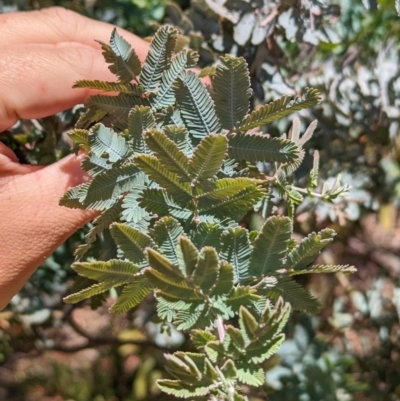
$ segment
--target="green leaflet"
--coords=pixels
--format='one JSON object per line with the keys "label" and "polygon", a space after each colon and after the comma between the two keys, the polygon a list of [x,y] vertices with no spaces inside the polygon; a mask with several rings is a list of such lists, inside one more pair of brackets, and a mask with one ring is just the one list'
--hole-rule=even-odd
{"label": "green leaflet", "polygon": [[193,214],[190,210],[183,208],[171,198],[168,194],[164,189],[154,188],[146,188],[143,192],[141,196],[138,200],[140,206],[145,209],[150,213],[156,214],[160,216],[166,215],[170,215],[175,218],[185,220],[189,218]]}
{"label": "green leaflet", "polygon": [[161,275],[156,277],[164,276],[168,283],[170,280],[178,282],[176,283],[183,282],[185,283],[182,284],[184,288],[189,288],[185,282],[184,281],[184,277],[180,271],[176,267],[168,258],[157,251],[148,247],[147,254],[148,262],[151,269],[147,269],[147,272],[153,272]]}
{"label": "green leaflet", "polygon": [[94,155],[100,158],[106,155],[109,162],[112,163],[116,162],[128,156],[129,152],[129,148],[126,143],[125,139],[119,135],[111,129],[106,127],[102,124],[98,124],[89,131],[89,144],[90,148]]}
{"label": "green leaflet", "polygon": [[318,233],[314,232],[310,234],[305,238],[288,254],[286,263],[285,268],[292,270],[300,270],[304,268],[312,262],[319,254],[322,249],[333,240],[333,238],[336,234],[333,230],[329,229],[325,229]]}
{"label": "green leaflet", "polygon": [[72,188],[66,192],[60,200],[59,203],[60,206],[66,206],[70,208],[83,209],[87,208],[82,204],[86,196],[87,190],[89,186],[89,183],[84,183]]}
{"label": "green leaflet", "polygon": [[161,131],[155,129],[151,129],[145,132],[144,137],[147,145],[163,166],[171,172],[178,175],[183,181],[192,181],[188,171],[188,167],[189,159],[178,147],[173,140],[169,139],[167,135]]}
{"label": "green leaflet", "polygon": [[143,171],[147,174],[149,178],[153,180],[159,185],[165,189],[176,202],[184,204],[189,202],[192,197],[189,183],[182,183],[177,175],[166,170],[160,162],[155,156],[145,155],[136,155],[134,159],[135,164]]}
{"label": "green leaflet", "polygon": [[326,273],[336,273],[340,272],[346,274],[351,274],[356,272],[357,270],[354,266],[348,265],[314,265],[312,266],[306,267],[305,269],[301,270],[294,270],[290,272],[289,271],[290,276],[300,275],[303,274]]}
{"label": "green leaflet", "polygon": [[85,171],[91,176],[94,177],[100,174],[104,173],[112,168],[112,164],[108,162],[109,161],[105,158],[100,157],[95,155],[88,155],[82,160],[81,164],[81,168]]}
{"label": "green leaflet", "polygon": [[189,134],[185,126],[181,126],[171,125],[167,125],[163,127],[163,131],[168,138],[175,142],[179,149],[183,152],[188,156],[190,156],[192,146],[189,140]]}
{"label": "green leaflet", "polygon": [[74,304],[95,296],[96,295],[103,293],[110,290],[111,288],[116,287],[123,285],[123,283],[116,284],[111,282],[109,283],[101,283],[92,285],[92,286],[63,298],[64,302]]}
{"label": "green leaflet", "polygon": [[235,283],[244,281],[249,278],[248,272],[250,259],[251,249],[248,231],[241,227],[230,228],[221,235],[221,258],[225,260],[234,267],[235,275]]}
{"label": "green leaflet", "polygon": [[199,257],[199,253],[194,245],[187,237],[181,236],[178,240],[178,245],[176,250],[177,256],[177,263],[181,272],[184,276],[188,277],[192,276],[192,275],[195,270],[198,262]]}
{"label": "green leaflet", "polygon": [[155,127],[156,123],[152,112],[150,107],[146,106],[136,106],[129,112],[128,119],[128,128],[125,132],[128,139],[128,144],[131,149],[134,153],[149,153],[142,137],[143,132],[151,128]]}
{"label": "green leaflet", "polygon": [[282,217],[274,216],[267,219],[261,230],[261,232],[254,243],[254,248],[251,254],[249,273],[252,276],[259,277],[269,273],[273,274],[282,267],[284,259],[286,255],[286,251],[292,232],[292,223],[289,217]]}
{"label": "green leaflet", "polygon": [[174,90],[173,86],[181,72],[186,68],[195,67],[197,63],[199,57],[198,53],[192,50],[188,49],[183,49],[180,53],[176,54],[171,63],[168,69],[164,71],[161,77],[161,84],[157,96],[154,101],[153,107],[157,109],[171,105],[175,105],[175,97]]}
{"label": "green leaflet", "polygon": [[305,289],[299,284],[291,278],[286,276],[278,277],[278,281],[275,286],[270,289],[263,291],[268,298],[272,300],[276,300],[280,296],[287,302],[296,310],[302,311],[306,313],[310,313],[315,314],[319,312],[320,306],[319,302]]}
{"label": "green leaflet", "polygon": [[73,142],[74,142],[76,147],[76,151],[80,148],[86,151],[89,151],[90,149],[89,143],[88,139],[89,133],[86,129],[80,129],[76,128],[68,132],[68,135]]}
{"label": "green leaflet", "polygon": [[254,181],[248,178],[237,178],[233,179],[229,178],[224,178],[213,183],[213,189],[208,192],[198,195],[198,203],[200,212],[211,214],[223,219],[228,215],[237,219],[239,219],[256,203],[263,197],[264,189],[256,185]]}
{"label": "green leaflet", "polygon": [[249,307],[252,306],[253,302],[260,300],[260,296],[256,294],[256,290],[254,290],[247,286],[246,287],[242,286],[235,286],[231,292],[228,296],[226,303],[236,314],[238,312],[241,306],[245,306]]}
{"label": "green leaflet", "polygon": [[86,107],[95,109],[103,111],[111,114],[117,119],[127,119],[129,111],[136,105],[146,105],[146,101],[140,98],[131,95],[126,93],[121,93],[117,96],[101,95],[94,95],[89,98],[86,104]]}
{"label": "green leaflet", "polygon": [[150,234],[161,253],[167,257],[175,266],[178,262],[178,255],[176,249],[179,237],[184,234],[183,228],[176,220],[171,217],[164,217],[157,221],[157,222],[151,230]]}
{"label": "green leaflet", "polygon": [[78,80],[73,86],[73,88],[85,88],[97,90],[100,90],[104,92],[119,92],[128,94],[133,96],[142,97],[142,91],[140,89],[138,84],[125,83],[117,82],[112,82],[97,80]]}
{"label": "green leaflet", "polygon": [[85,237],[86,243],[81,245],[77,248],[75,252],[75,256],[76,260],[82,259],[86,252],[90,249],[92,245],[96,240],[103,232],[105,230],[109,228],[110,224],[117,220],[118,216],[121,211],[121,201],[119,201],[111,207],[102,212],[100,215],[93,220],[93,226]]}
{"label": "green leaflet", "polygon": [[142,69],[141,78],[141,83],[146,91],[154,91],[159,84],[162,74],[167,68],[171,58],[172,53],[176,44],[177,30],[169,26],[162,26],[157,32],[153,38],[150,46],[149,51]]}
{"label": "green leaflet", "polygon": [[212,81],[213,85],[213,96],[215,103],[215,109],[222,128],[228,130],[232,130],[241,123],[243,119],[249,111],[249,102],[252,92],[250,88],[250,79],[246,61],[242,56],[238,58],[227,55],[224,57],[220,57],[221,64],[217,66],[215,74]]}
{"label": "green leaflet", "polygon": [[252,365],[245,363],[243,367],[238,364],[236,365],[237,369],[237,377],[239,381],[243,383],[248,385],[257,387],[263,385],[265,380],[265,374],[263,369],[257,365]]}
{"label": "green leaflet", "polygon": [[180,108],[181,114],[186,126],[194,138],[202,138],[209,134],[219,132],[220,126],[214,108],[214,103],[207,90],[195,73],[188,71],[180,73],[176,88],[176,98]]}
{"label": "green leaflet", "polygon": [[151,284],[158,290],[157,295],[160,296],[167,296],[181,300],[183,299],[187,301],[195,300],[195,301],[199,299],[199,297],[193,289],[189,287],[186,281],[182,277],[179,281],[175,276],[162,274],[157,269],[145,269],[145,274]]}
{"label": "green leaflet", "polygon": [[249,133],[245,134],[239,133],[229,137],[228,152],[229,156],[237,160],[245,160],[251,162],[286,163],[294,163],[299,157],[299,148],[295,143],[289,140],[280,138],[272,138],[264,134],[256,133]]}
{"label": "green leaflet", "polygon": [[79,129],[86,129],[90,127],[91,125],[99,122],[104,119],[107,115],[107,111],[100,110],[94,107],[87,110],[84,114],[80,116],[75,126]]}
{"label": "green leaflet", "polygon": [[110,312],[117,314],[121,314],[126,312],[142,302],[145,297],[153,292],[153,287],[148,283],[147,279],[143,276],[136,276],[132,283],[126,285],[123,289],[121,294],[115,303],[110,307]]}
{"label": "green leaflet", "polygon": [[191,158],[189,164],[189,170],[194,180],[198,181],[214,177],[219,171],[226,156],[227,145],[227,141],[226,137],[222,135],[210,134],[203,138],[194,150],[193,156]]}
{"label": "green leaflet", "polygon": [[320,93],[315,89],[306,88],[305,92],[301,97],[289,96],[284,96],[277,100],[265,105],[249,114],[241,123],[238,128],[241,131],[246,131],[272,122],[278,119],[280,119],[296,111],[311,107],[317,104],[320,100]]}
{"label": "green leaflet", "polygon": [[[231,292],[233,288],[234,282],[234,270],[232,266],[228,262],[224,261],[220,261],[219,266],[218,277],[216,281],[213,285],[210,292],[210,296],[218,298],[220,297],[224,297],[228,296]],[[222,309],[231,312],[230,307],[229,309],[224,301],[221,305]],[[213,306],[216,307],[216,305]]]}
{"label": "green leaflet", "polygon": [[84,198],[83,203],[85,207],[101,210],[101,201],[108,201],[113,205],[119,196],[135,187],[138,184],[143,183],[143,174],[134,164],[127,164],[123,166],[111,169],[97,176],[89,183],[85,198]]}
{"label": "green leaflet", "polygon": [[219,276],[219,262],[218,255],[215,250],[211,247],[205,247],[200,251],[198,262],[196,267],[192,275],[192,278],[195,285],[199,286],[204,293],[209,293],[211,289],[216,282]]}
{"label": "green leaflet", "polygon": [[138,57],[127,41],[120,36],[114,28],[111,36],[110,45],[100,42],[106,62],[110,64],[109,67],[110,71],[117,76],[122,83],[128,83],[141,73],[141,64]]}
{"label": "green leaflet", "polygon": [[217,339],[216,338],[213,334],[208,331],[200,330],[196,329],[191,331],[191,339],[194,346],[198,349],[204,348],[209,341],[214,341]]}
{"label": "green leaflet", "polygon": [[182,398],[190,398],[195,397],[206,396],[214,386],[206,387],[202,387],[194,386],[190,387],[184,386],[177,380],[162,379],[157,381],[157,385],[161,390],[167,394],[170,394]]}
{"label": "green leaflet", "polygon": [[145,254],[145,250],[147,247],[154,246],[153,240],[147,235],[139,231],[134,228],[122,223],[113,223],[110,228],[111,234],[114,240],[123,256],[130,260],[132,262],[140,264],[141,267],[146,259]]}
{"label": "green leaflet", "polygon": [[134,188],[125,196],[123,197],[122,204],[122,212],[121,216],[124,221],[130,223],[137,223],[146,216],[149,214],[142,208],[139,205],[138,199],[142,192],[144,187],[144,179],[142,183],[138,181]]}
{"label": "green leaflet", "polygon": [[191,232],[191,239],[198,250],[199,250],[205,246],[213,246],[218,252],[220,247],[219,244],[221,235],[224,229],[217,223],[210,223],[202,222],[197,225],[196,229]]}
{"label": "green leaflet", "polygon": [[131,282],[138,270],[137,266],[130,262],[126,262],[121,260],[111,260],[107,262],[100,261],[94,262],[83,262],[75,263],[71,266],[78,274],[93,280],[106,283],[119,284]]}

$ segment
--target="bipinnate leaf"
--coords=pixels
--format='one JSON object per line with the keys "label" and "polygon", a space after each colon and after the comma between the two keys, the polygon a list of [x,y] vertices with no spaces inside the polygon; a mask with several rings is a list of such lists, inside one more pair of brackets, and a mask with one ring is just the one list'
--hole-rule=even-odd
{"label": "bipinnate leaf", "polygon": [[258,329],[258,325],[257,321],[253,315],[244,307],[241,307],[239,311],[239,321],[240,331],[245,341],[245,342],[249,343],[252,342]]}
{"label": "bipinnate leaf", "polygon": [[153,288],[148,281],[144,276],[136,276],[131,283],[126,285],[123,289],[121,294],[118,298],[116,302],[109,309],[111,313],[120,314],[124,313],[133,308],[137,305],[141,303],[145,297],[153,292]]}
{"label": "bipinnate leaf", "polygon": [[204,293],[209,293],[211,289],[216,282],[218,278],[219,274],[219,262],[218,255],[213,247],[205,247],[200,251],[198,262],[196,267],[193,273],[192,278],[194,283],[199,286]]}
{"label": "bipinnate leaf", "polygon": [[76,260],[81,260],[86,253],[91,247],[96,240],[103,232],[105,230],[109,228],[110,224],[116,221],[121,211],[121,200],[119,200],[111,207],[105,210],[97,217],[92,222],[93,226],[85,236],[86,242],[78,246],[74,254]]}
{"label": "bipinnate leaf", "polygon": [[83,209],[87,209],[83,204],[84,200],[86,196],[89,185],[89,183],[84,183],[72,188],[66,192],[60,200],[59,203],[60,206],[65,206],[70,208]]}
{"label": "bipinnate leaf", "polygon": [[214,104],[212,99],[207,90],[196,74],[190,71],[186,71],[181,73],[178,79],[175,92],[177,101],[181,114],[186,126],[191,134],[195,138],[202,138],[207,135],[218,132],[220,127],[214,108]]}
{"label": "bipinnate leaf", "polygon": [[138,266],[134,265],[133,263],[115,259],[116,260],[90,262],[78,262],[73,264],[72,267],[78,274],[87,278],[101,282],[108,283],[118,284],[131,282],[138,270]]}
{"label": "bipinnate leaf", "polygon": [[261,107],[258,109],[250,113],[241,123],[238,128],[241,131],[246,131],[267,124],[291,114],[296,111],[315,106],[320,100],[320,94],[317,89],[307,88],[301,97],[297,96],[284,96],[279,99]]}
{"label": "bipinnate leaf", "polygon": [[120,223],[115,223],[110,226],[111,234],[121,253],[125,258],[129,259],[132,263],[138,263],[141,267],[145,263],[146,259],[145,252],[146,247],[155,247],[153,240],[149,236],[126,224]]}
{"label": "bipinnate leaf", "polygon": [[249,102],[252,92],[250,88],[250,81],[249,72],[246,61],[243,57],[234,57],[228,55],[219,58],[222,63],[217,66],[215,74],[212,81],[213,91],[213,96],[215,103],[215,109],[222,128],[228,130],[232,130],[242,122],[249,110]]}
{"label": "bipinnate leaf", "polygon": [[157,247],[158,250],[164,255],[174,264],[178,264],[178,256],[176,248],[178,243],[178,239],[184,232],[182,227],[180,223],[176,220],[170,216],[166,216],[157,221],[152,229],[151,228],[150,234]]}
{"label": "bipinnate leaf", "polygon": [[305,238],[293,249],[289,252],[285,266],[285,268],[292,270],[301,270],[314,261],[317,256],[319,255],[321,250],[333,240],[333,238],[336,234],[334,230],[330,229],[325,229],[318,233],[314,232],[310,234]]}
{"label": "bipinnate leaf", "polygon": [[292,276],[304,274],[325,273],[336,273],[341,272],[339,273],[350,274],[354,273],[358,270],[353,266],[349,265],[313,265],[300,270],[294,270],[289,272],[289,275]]}
{"label": "bipinnate leaf", "polygon": [[68,132],[68,135],[73,142],[74,142],[78,150],[80,148],[86,151],[90,151],[89,138],[89,133],[86,129],[82,129],[76,128]]}
{"label": "bipinnate leaf", "polygon": [[147,248],[147,255],[149,266],[152,268],[147,270],[153,270],[162,275],[166,277],[166,279],[179,282],[184,280],[184,276],[176,266],[166,257],[157,251],[151,248]]}
{"label": "bipinnate leaf", "polygon": [[133,96],[129,94],[125,93],[120,93],[116,96],[106,95],[94,95],[89,98],[86,103],[86,107],[102,111],[112,116],[112,121],[120,119],[124,124],[126,126],[128,115],[130,111],[134,106],[139,105],[146,105],[147,102],[141,98]]}
{"label": "bipinnate leaf", "polygon": [[86,88],[96,90],[100,90],[104,92],[119,92],[128,94],[134,96],[141,97],[143,92],[140,88],[138,84],[125,83],[117,82],[113,82],[97,80],[79,80],[73,84],[73,88]]}
{"label": "bipinnate leaf", "polygon": [[[187,282],[181,274],[180,271],[170,264],[167,264],[168,260],[166,259],[162,260],[162,255],[158,254],[161,260],[162,261],[156,259],[150,261],[152,268],[145,269],[145,275],[151,284],[157,289],[156,293],[157,297],[167,297],[172,298],[179,302],[182,300],[189,301],[193,300],[198,301],[201,299],[194,289],[189,286]],[[166,273],[167,269],[171,272]],[[197,319],[192,323],[196,323]]]}
{"label": "bipinnate leaf", "polygon": [[158,85],[159,86],[162,74],[166,69],[170,62],[172,53],[175,47],[178,30],[170,26],[162,26],[156,33],[152,40],[146,59],[142,68],[141,79],[141,83],[146,91],[154,91]]}
{"label": "bipinnate leaf", "polygon": [[111,36],[109,45],[99,41],[100,44],[103,51],[103,55],[107,63],[109,63],[109,70],[118,77],[120,82],[125,83],[129,83],[141,73],[141,63],[135,51],[131,47],[128,42],[117,33],[116,29],[114,29]]}
{"label": "bipinnate leaf", "polygon": [[160,216],[170,215],[177,219],[183,220],[187,220],[192,214],[190,210],[183,207],[177,203],[171,198],[166,190],[158,188],[146,188],[143,192],[141,196],[138,200],[140,206],[145,209],[150,213],[156,214]]}
{"label": "bipinnate leaf", "polygon": [[193,156],[191,158],[189,164],[189,170],[194,180],[200,181],[209,178],[213,178],[218,172],[226,156],[227,146],[227,140],[224,135],[210,134],[203,138],[194,150]]}
{"label": "bipinnate leaf", "polygon": [[172,380],[164,379],[157,381],[157,385],[161,390],[167,394],[170,394],[180,398],[186,398],[201,397],[206,396],[212,390],[208,387],[186,386],[182,385],[178,380]]}
{"label": "bipinnate leaf", "polygon": [[194,244],[197,248],[199,250],[205,246],[213,246],[218,252],[220,248],[220,237],[224,229],[216,222],[209,223],[202,222],[197,225],[196,229],[190,233],[191,238]]}
{"label": "bipinnate leaf", "polygon": [[210,341],[214,341],[217,339],[216,338],[213,334],[208,331],[196,329],[194,329],[193,331],[192,329],[190,336],[193,344],[196,348],[200,350],[204,348],[207,344]]}
{"label": "bipinnate leaf", "polygon": [[163,131],[167,136],[170,139],[175,142],[179,149],[183,152],[189,157],[192,152],[192,145],[190,141],[189,136],[187,129],[183,125],[179,126],[175,125],[167,125],[163,127]]}
{"label": "bipinnate leaf", "polygon": [[169,68],[164,71],[161,77],[161,84],[157,96],[154,101],[153,107],[157,109],[171,105],[175,105],[175,95],[173,85],[180,74],[184,69],[196,66],[199,57],[198,53],[189,49],[185,49],[175,55],[170,64]]}
{"label": "bipinnate leaf", "polygon": [[125,130],[128,140],[128,144],[133,152],[134,153],[148,153],[147,147],[145,145],[143,137],[143,132],[151,128],[155,127],[156,123],[152,112],[150,107],[146,106],[136,106],[129,112],[128,119],[128,128],[126,132]]}
{"label": "bipinnate leaf", "polygon": [[165,133],[156,129],[150,129],[145,132],[144,137],[146,143],[149,148],[154,154],[165,168],[171,172],[177,174],[183,181],[191,181],[188,169],[189,159],[178,147],[173,140],[169,139]]}
{"label": "bipinnate leaf", "polygon": [[149,155],[140,154],[134,157],[134,162],[140,169],[146,173],[148,177],[166,190],[169,196],[171,196],[175,202],[182,204],[187,204],[192,198],[190,183],[186,182],[182,182],[176,174],[166,170],[157,157]]}
{"label": "bipinnate leaf", "polygon": [[251,254],[249,270],[249,274],[252,276],[259,277],[270,273],[274,273],[282,267],[291,235],[292,231],[292,223],[290,218],[281,216],[273,216],[267,219],[261,230],[261,232],[254,243],[254,248]]}
{"label": "bipinnate leaf", "polygon": [[289,140],[280,138],[272,138],[264,134],[258,133],[238,133],[229,137],[228,153],[231,158],[238,160],[245,160],[249,162],[288,163],[294,163],[299,157],[299,148],[295,143]]}
{"label": "bipinnate leaf", "polygon": [[249,268],[250,256],[252,249],[249,238],[248,231],[242,227],[239,226],[234,228],[229,228],[228,230],[224,231],[221,237],[221,252],[220,257],[229,263],[234,267],[235,277],[234,276],[235,283],[244,281],[249,278]]}
{"label": "bipinnate leaf", "polygon": [[96,156],[101,158],[106,157],[109,162],[112,163],[116,162],[128,156],[129,154],[129,149],[124,138],[111,129],[106,127],[102,124],[98,124],[89,131],[89,143],[90,149]]}
{"label": "bipinnate leaf", "polygon": [[243,367],[236,363],[237,371],[237,377],[239,381],[250,386],[258,387],[264,384],[265,380],[265,374],[263,368],[258,365],[254,365],[246,363]]}
{"label": "bipinnate leaf", "polygon": [[88,185],[86,195],[83,200],[83,205],[91,209],[103,210],[103,209],[108,208],[114,204],[120,196],[133,188],[137,185],[143,184],[143,174],[134,164],[127,164],[121,167],[116,167],[96,176]]}
{"label": "bipinnate leaf", "polygon": [[111,282],[107,283],[101,283],[95,284],[87,288],[63,298],[64,302],[74,304],[95,296],[110,290],[111,288],[116,287],[123,285],[123,283],[114,283]]}
{"label": "bipinnate leaf", "polygon": [[196,248],[193,244],[188,238],[184,236],[180,236],[178,240],[178,246],[176,250],[177,256],[177,261],[179,268],[184,276],[189,277],[192,275],[197,265],[199,257],[199,254]]}
{"label": "bipinnate leaf", "polygon": [[94,177],[98,175],[106,172],[112,168],[113,167],[113,163],[109,163],[107,159],[107,158],[100,157],[95,155],[96,154],[90,154],[92,155],[87,155],[81,162],[81,168],[85,171],[91,176]]}
{"label": "bipinnate leaf", "polygon": [[[222,260],[219,264],[218,278],[212,287],[209,293],[211,297],[227,297],[232,291],[234,284],[234,270],[232,266],[227,262]],[[225,312],[231,313],[230,308],[227,308],[225,304],[221,305]]]}
{"label": "bipinnate leaf", "polygon": [[283,276],[278,278],[278,280],[275,286],[269,289],[264,292],[267,297],[272,300],[277,300],[280,296],[286,302],[287,302],[296,310],[302,311],[302,312],[314,314],[318,313],[320,309],[320,305],[316,298],[314,297],[305,289],[299,284],[291,278],[287,276]]}
{"label": "bipinnate leaf", "polygon": [[210,214],[216,217],[223,219],[229,216],[238,220],[246,213],[263,197],[265,190],[257,185],[251,178],[223,178],[212,183],[212,189],[205,193],[197,196],[199,208],[200,212]]}

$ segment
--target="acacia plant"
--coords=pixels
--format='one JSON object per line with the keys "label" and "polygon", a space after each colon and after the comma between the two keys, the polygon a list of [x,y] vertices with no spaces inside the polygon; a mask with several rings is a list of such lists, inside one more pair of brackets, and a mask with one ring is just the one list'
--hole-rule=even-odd
{"label": "acacia plant", "polygon": [[[109,45],[100,43],[109,68],[118,78],[117,82],[77,81],[76,87],[97,89],[115,93],[94,95],[87,101],[87,109],[70,135],[76,146],[88,152],[81,165],[94,179],[68,191],[60,203],[71,208],[94,209],[102,212],[93,222],[85,243],[77,249],[74,270],[80,275],[96,283],[66,298],[66,302],[75,303],[116,288],[118,298],[109,311],[123,314],[149,296],[154,296],[159,320],[189,334],[196,352],[177,352],[165,355],[166,368],[172,378],[157,381],[161,390],[178,397],[212,400],[246,400],[246,394],[240,385],[259,386],[264,383],[264,361],[277,351],[284,338],[282,331],[292,309],[314,313],[318,311],[318,302],[310,293],[295,281],[294,276],[309,273],[352,272],[351,266],[312,265],[313,260],[334,237],[334,231],[327,228],[317,233],[313,232],[299,243],[292,237],[293,213],[304,192],[331,200],[347,189],[338,184],[320,194],[313,193],[318,181],[318,154],[314,156],[314,165],[307,188],[294,188],[291,178],[305,156],[303,146],[313,133],[315,122],[300,136],[299,120],[295,118],[289,136],[273,137],[260,132],[258,128],[297,111],[318,104],[319,92],[306,88],[302,97],[283,97],[249,113],[250,85],[249,72],[244,58],[228,56],[221,57],[212,79],[212,88],[208,88],[190,68],[196,66],[199,54],[189,48],[177,49],[177,31],[168,25],[157,31],[143,66],[131,46],[114,30]],[[243,222],[245,215],[257,211],[265,221],[260,230],[250,231]],[[272,212],[271,197],[282,197],[287,203],[288,217]],[[257,162],[270,163],[275,174],[267,176],[257,168]],[[102,253],[94,257],[95,243],[103,244]]]}

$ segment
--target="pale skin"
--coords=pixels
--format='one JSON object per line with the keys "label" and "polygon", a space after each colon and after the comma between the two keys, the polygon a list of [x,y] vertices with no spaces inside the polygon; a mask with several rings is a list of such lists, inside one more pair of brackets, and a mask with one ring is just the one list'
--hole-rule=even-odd
{"label": "pale skin", "polygon": [[[48,116],[84,102],[93,91],[72,88],[73,83],[81,79],[97,79],[115,81],[114,77],[107,68],[98,43],[94,39],[108,43],[113,26],[105,23],[92,20],[61,8],[50,8],[39,11],[0,15],[0,133],[14,125],[20,119],[33,119]],[[46,258],[74,232],[94,217],[93,212],[74,210],[59,206],[59,199],[68,189],[81,183],[88,179],[80,168],[79,157],[71,155],[47,167],[21,165],[13,152],[0,142],[0,310],[4,308]],[[146,57],[148,47],[146,42],[129,32],[119,29],[119,33],[134,47],[141,61]]]}

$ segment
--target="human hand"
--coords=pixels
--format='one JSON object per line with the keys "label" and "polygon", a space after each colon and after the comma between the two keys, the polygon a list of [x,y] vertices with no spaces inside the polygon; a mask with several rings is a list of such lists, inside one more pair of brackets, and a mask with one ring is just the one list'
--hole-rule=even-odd
{"label": "human hand", "polygon": [[[19,118],[28,119],[45,117],[84,102],[93,92],[85,89],[72,89],[73,83],[81,79],[115,80],[105,63],[97,40],[108,42],[113,26],[105,23],[92,20],[61,8],[49,8],[41,11],[23,12],[0,15],[0,89],[0,133],[15,124]],[[5,306],[46,258],[74,232],[95,216],[94,212],[67,209],[59,206],[59,199],[68,189],[89,179],[80,168],[79,157],[71,155],[50,166],[32,166],[19,164],[15,154],[0,141],[0,311]],[[131,33],[120,29],[120,33],[130,42],[141,60],[145,58],[148,48],[148,44]]]}

